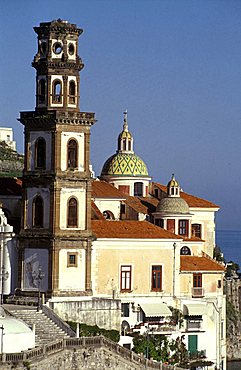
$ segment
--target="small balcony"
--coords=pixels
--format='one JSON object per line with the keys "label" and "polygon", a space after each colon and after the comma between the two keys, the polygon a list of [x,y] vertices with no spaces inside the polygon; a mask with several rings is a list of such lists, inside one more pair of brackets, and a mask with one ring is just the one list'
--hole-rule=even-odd
{"label": "small balcony", "polygon": [[191,330],[189,331],[195,330],[193,331],[200,330],[202,329],[202,320],[187,320],[186,325],[186,329],[187,331]]}
{"label": "small balcony", "polygon": [[192,297],[195,298],[199,298],[204,297],[204,289],[201,287],[193,287],[192,290]]}

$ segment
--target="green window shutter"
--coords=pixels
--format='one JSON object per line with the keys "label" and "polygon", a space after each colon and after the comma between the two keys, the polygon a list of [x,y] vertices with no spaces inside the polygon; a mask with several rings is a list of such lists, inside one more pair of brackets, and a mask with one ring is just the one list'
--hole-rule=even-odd
{"label": "green window shutter", "polygon": [[188,350],[191,354],[197,352],[198,344],[198,336],[196,335],[189,335],[188,338]]}

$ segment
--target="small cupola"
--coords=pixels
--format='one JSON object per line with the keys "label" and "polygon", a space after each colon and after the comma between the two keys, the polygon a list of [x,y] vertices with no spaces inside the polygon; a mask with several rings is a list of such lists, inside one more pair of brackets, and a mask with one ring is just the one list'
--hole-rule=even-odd
{"label": "small cupola", "polygon": [[127,113],[127,109],[124,113],[124,118],[123,129],[118,138],[118,152],[129,153],[133,153],[133,137],[131,133],[129,132],[128,128]]}
{"label": "small cupola", "polygon": [[172,174],[172,177],[170,181],[168,182],[167,187],[167,193],[168,197],[180,197],[180,186],[178,182],[175,178],[174,174]]}

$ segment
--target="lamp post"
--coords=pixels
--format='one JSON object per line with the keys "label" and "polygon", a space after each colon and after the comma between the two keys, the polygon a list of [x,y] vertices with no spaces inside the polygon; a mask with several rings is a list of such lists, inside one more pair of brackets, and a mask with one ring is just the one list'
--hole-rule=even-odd
{"label": "lamp post", "polygon": [[1,356],[3,353],[3,333],[4,329],[3,324],[0,328],[1,332],[2,330],[1,335]]}
{"label": "lamp post", "polygon": [[36,271],[33,272],[33,276],[34,280],[37,280],[38,284],[38,305],[37,309],[39,312],[40,308],[40,299],[41,285],[41,281],[44,279],[45,275],[45,274],[40,265],[39,265],[37,273]]}
{"label": "lamp post", "polygon": [[9,276],[9,272],[7,271],[5,271],[5,267],[2,267],[2,271],[0,272],[1,286],[1,306],[3,303],[4,288],[3,284],[5,280],[6,281],[7,280]]}

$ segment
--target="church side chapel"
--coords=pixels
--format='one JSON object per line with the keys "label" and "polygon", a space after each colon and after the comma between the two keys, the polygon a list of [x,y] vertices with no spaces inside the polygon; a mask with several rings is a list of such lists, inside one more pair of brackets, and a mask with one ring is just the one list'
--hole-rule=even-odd
{"label": "church side chapel", "polygon": [[[124,112],[123,127],[118,137],[116,153],[105,161],[99,178],[93,178],[90,162],[90,129],[96,121],[94,113],[80,111],[80,71],[85,67],[79,55],[79,37],[83,31],[74,24],[59,19],[49,22],[44,22],[34,28],[38,38],[37,52],[32,63],[36,71],[36,106],[34,111],[20,113],[19,121],[24,125],[25,155],[23,178],[18,181],[17,202],[22,189],[21,225],[16,234],[18,249],[17,266],[12,271],[11,293],[14,297],[16,291],[23,297],[36,297],[39,293],[44,294],[47,304],[64,319],[68,318],[80,322],[99,324],[108,329],[114,328],[112,319],[115,315],[115,328],[125,333],[130,332],[164,334],[174,339],[184,335],[184,341],[190,353],[205,352],[205,357],[215,365],[221,363],[224,370],[226,361],[225,322],[225,298],[223,290],[224,267],[212,258],[215,245],[215,214],[220,208],[211,202],[184,192],[173,173],[167,186],[151,181],[146,164],[134,151],[134,138],[129,129],[127,110]],[[0,199],[3,203],[4,211],[9,212],[6,195],[0,193]],[[173,311],[178,312],[183,318],[182,322],[174,320]],[[8,267],[11,271],[13,264],[10,260]],[[4,295],[7,301],[9,291]]]}

